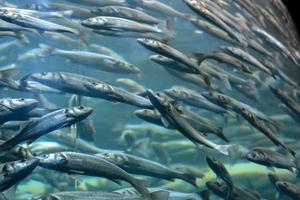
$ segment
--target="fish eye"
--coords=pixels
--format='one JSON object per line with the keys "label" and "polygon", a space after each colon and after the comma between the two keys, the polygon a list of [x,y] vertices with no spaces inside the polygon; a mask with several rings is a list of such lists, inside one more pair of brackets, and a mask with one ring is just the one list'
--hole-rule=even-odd
{"label": "fish eye", "polygon": [[4,14],[9,14],[9,11],[6,9],[3,10]]}
{"label": "fish eye", "polygon": [[21,101],[22,101],[26,100],[23,98],[18,99]]}
{"label": "fish eye", "polygon": [[96,82],[92,82],[92,83],[95,87],[97,84]]}
{"label": "fish eye", "polygon": [[83,110],[85,108],[83,106],[79,106],[78,109]]}
{"label": "fish eye", "polygon": [[41,75],[46,76],[47,74],[47,72],[42,72]]}
{"label": "fish eye", "polygon": [[48,154],[44,154],[43,156],[42,154],[42,158],[48,158],[49,157]]}

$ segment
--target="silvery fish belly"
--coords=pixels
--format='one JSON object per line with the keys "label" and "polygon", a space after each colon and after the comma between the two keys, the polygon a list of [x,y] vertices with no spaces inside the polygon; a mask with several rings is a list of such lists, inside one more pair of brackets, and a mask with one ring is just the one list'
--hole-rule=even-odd
{"label": "silvery fish belly", "polygon": [[283,0],[238,0],[234,1],[220,0],[64,0],[51,1],[6,0],[0,2],[0,200],[197,200],[220,200],[300,199],[300,131],[300,49],[299,34],[294,20]]}

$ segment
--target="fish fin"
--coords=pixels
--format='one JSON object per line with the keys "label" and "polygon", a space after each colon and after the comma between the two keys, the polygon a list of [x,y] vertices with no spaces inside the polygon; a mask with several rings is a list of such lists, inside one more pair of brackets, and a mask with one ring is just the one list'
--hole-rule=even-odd
{"label": "fish fin", "polygon": [[19,73],[19,70],[15,64],[13,64],[6,67],[1,68],[0,71],[0,84],[3,83],[4,83],[4,87],[6,86],[11,87],[15,89],[19,88],[15,80],[12,79],[13,76]]}
{"label": "fish fin", "polygon": [[196,193],[204,200],[209,200],[210,198],[210,191],[207,189],[203,189],[205,190],[202,190]]}
{"label": "fish fin", "polygon": [[166,38],[164,38],[164,41],[167,45],[169,41],[169,40],[175,37],[176,34],[174,30],[174,20],[171,18],[169,18],[165,21],[163,21],[158,24],[158,27],[162,29],[166,36]]}
{"label": "fish fin", "polygon": [[217,129],[218,135],[218,137],[225,141],[225,142],[229,142],[229,140],[225,135],[223,131],[223,128],[219,128]]}
{"label": "fish fin", "polygon": [[40,42],[39,46],[41,50],[41,55],[46,56],[54,55],[56,51],[56,50],[55,48],[45,44],[41,43]]}
{"label": "fish fin", "polygon": [[170,196],[169,192],[165,191],[158,191],[150,193],[150,199],[153,200],[168,200],[169,198],[169,194]]}
{"label": "fish fin", "polygon": [[171,122],[167,119],[163,117],[161,117],[161,121],[165,128],[171,128],[172,126]]}
{"label": "fish fin", "polygon": [[197,64],[200,65],[206,58],[206,54],[205,53],[197,52],[193,52],[192,54],[193,58],[197,60]]}
{"label": "fish fin", "polygon": [[228,76],[222,76],[220,77],[222,81],[222,82],[224,85],[228,90],[232,90],[232,87],[228,79]]}
{"label": "fish fin", "polygon": [[146,180],[141,178],[134,178],[132,182],[131,182],[133,187],[141,194],[143,195],[141,196],[149,196],[149,192],[146,188]]}
{"label": "fish fin", "polygon": [[187,182],[196,187],[198,187],[196,181],[197,177],[191,174],[187,173],[183,173],[181,177],[181,179]]}
{"label": "fish fin", "polygon": [[115,179],[110,179],[111,181],[121,186],[122,184],[121,180]]}
{"label": "fish fin", "polygon": [[218,145],[215,149],[219,152],[223,154],[228,156],[229,154],[229,149],[234,145]]}
{"label": "fish fin", "polygon": [[29,41],[25,34],[21,32],[17,32],[16,35],[18,40],[23,43],[25,44],[29,44]]}

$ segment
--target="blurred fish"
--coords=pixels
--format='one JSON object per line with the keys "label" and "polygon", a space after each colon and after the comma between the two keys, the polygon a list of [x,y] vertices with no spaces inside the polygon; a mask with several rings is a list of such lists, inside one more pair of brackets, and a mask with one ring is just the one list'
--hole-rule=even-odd
{"label": "blurred fish", "polygon": [[123,18],[132,20],[137,21],[142,23],[153,24],[158,24],[162,21],[158,19],[139,10],[121,6],[109,6],[105,7],[100,7],[90,12],[98,16],[109,16]]}
{"label": "blurred fish", "polygon": [[19,99],[0,99],[0,124],[10,121],[14,120],[18,120],[20,116],[33,110],[37,105],[38,103],[36,100],[32,99],[25,99],[21,98]]}
{"label": "blurred fish", "polygon": [[33,170],[38,166],[38,160],[34,158],[30,159],[5,163],[0,165],[0,178],[1,176],[0,185],[0,191],[4,191],[13,186],[19,182],[24,179],[29,175],[30,175]]}
{"label": "blurred fish", "polygon": [[277,151],[273,151],[270,149],[259,147],[252,149],[246,156],[247,159],[251,161],[268,167],[272,167],[281,168],[289,170],[294,173],[298,176],[299,174],[299,163],[293,158],[288,157],[276,152]]}
{"label": "blurred fish", "polygon": [[286,195],[292,199],[297,200],[299,200],[300,198],[300,187],[292,183],[283,181],[280,181],[276,182],[276,185],[282,193]]}
{"label": "blurred fish", "polygon": [[40,45],[42,54],[40,55],[47,56],[58,56],[69,59],[73,62],[76,63],[80,64],[84,66],[99,70],[116,73],[133,74],[137,74],[141,72],[139,68],[123,60],[106,55],[87,51],[71,51],[59,49],[47,45],[41,44]]}

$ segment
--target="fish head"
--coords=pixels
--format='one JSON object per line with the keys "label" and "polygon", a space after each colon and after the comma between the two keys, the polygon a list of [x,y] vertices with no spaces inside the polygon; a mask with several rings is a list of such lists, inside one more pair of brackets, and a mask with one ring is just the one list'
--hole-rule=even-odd
{"label": "fish head", "polygon": [[206,160],[208,164],[210,167],[211,168],[213,169],[217,167],[214,166],[219,166],[220,164],[220,163],[216,158],[212,157],[206,156]]}
{"label": "fish head", "polygon": [[228,189],[229,189],[226,183],[222,181],[207,181],[206,183],[206,187],[210,190],[217,195],[221,197],[225,197],[227,194]]}
{"label": "fish head", "polygon": [[111,94],[109,93],[113,92],[114,88],[108,84],[107,84],[103,82],[94,82],[96,81],[92,82],[84,83],[84,85],[88,90],[97,91],[103,93]]}
{"label": "fish head", "polygon": [[101,26],[103,26],[108,23],[108,20],[104,17],[92,17],[94,18],[89,18],[85,20],[84,19],[81,23],[81,25],[88,27]]}
{"label": "fish head", "polygon": [[161,43],[159,41],[147,38],[138,38],[137,41],[139,43],[143,46],[147,48],[154,49],[160,49],[161,45]]}
{"label": "fish head", "polygon": [[2,167],[1,172],[3,174],[5,174],[5,176],[13,176],[18,175],[21,173],[29,173],[35,169],[39,163],[39,160],[35,158],[30,158],[32,159],[25,159],[12,162],[5,163]]}
{"label": "fish head", "polygon": [[2,8],[0,10],[0,18],[13,19],[18,18],[16,17],[20,17],[22,16],[18,14],[9,10],[10,9]]}
{"label": "fish head", "polygon": [[37,100],[33,99],[28,99],[21,98],[17,99],[8,99],[3,101],[1,105],[14,112],[28,112],[32,110],[37,106],[39,102]]}
{"label": "fish head", "polygon": [[140,109],[135,111],[134,110],[134,114],[138,117],[142,119],[149,118],[153,118],[155,117],[157,113],[153,110],[147,109]]}
{"label": "fish head", "polygon": [[246,157],[247,160],[260,164],[264,165],[267,158],[267,157],[264,153],[264,152],[258,149],[252,149],[251,151],[247,153],[245,157]]}
{"label": "fish head", "polygon": [[63,153],[52,153],[50,154],[45,154],[36,157],[39,161],[40,165],[43,166],[52,167],[50,166],[56,167],[61,166],[67,163],[67,156]]}
{"label": "fish head", "polygon": [[59,73],[46,72],[42,72],[40,73],[34,73],[27,75],[27,78],[25,79],[31,79],[35,81],[43,83],[51,81],[53,81],[59,78]]}
{"label": "fish head", "polygon": [[189,97],[187,96],[189,96],[187,91],[183,90],[185,89],[177,86],[173,86],[172,88],[164,90],[164,94],[165,93],[169,96],[176,99],[185,99]]}
{"label": "fish head", "polygon": [[225,107],[230,103],[230,99],[226,96],[220,93],[215,92],[211,91],[206,91],[201,93],[203,97],[204,96],[207,99],[213,103],[223,107]]}
{"label": "fish head", "polygon": [[277,188],[278,188],[283,192],[286,194],[288,194],[292,196],[294,194],[296,194],[299,189],[298,188],[298,187],[291,183],[284,181],[277,181],[276,184]]}
{"label": "fish head", "polygon": [[80,121],[88,117],[93,111],[94,110],[90,107],[79,106],[77,107],[73,107],[65,109],[65,113],[69,121],[75,122]]}
{"label": "fish head", "polygon": [[167,112],[168,114],[172,109],[172,105],[166,98],[162,98],[162,94],[153,92],[152,90],[147,90],[146,93],[149,99],[155,108],[161,113],[163,112],[163,113]]}
{"label": "fish head", "polygon": [[164,65],[162,64],[169,64],[171,61],[175,61],[174,60],[161,55],[151,55],[149,58],[150,60],[156,63]]}

